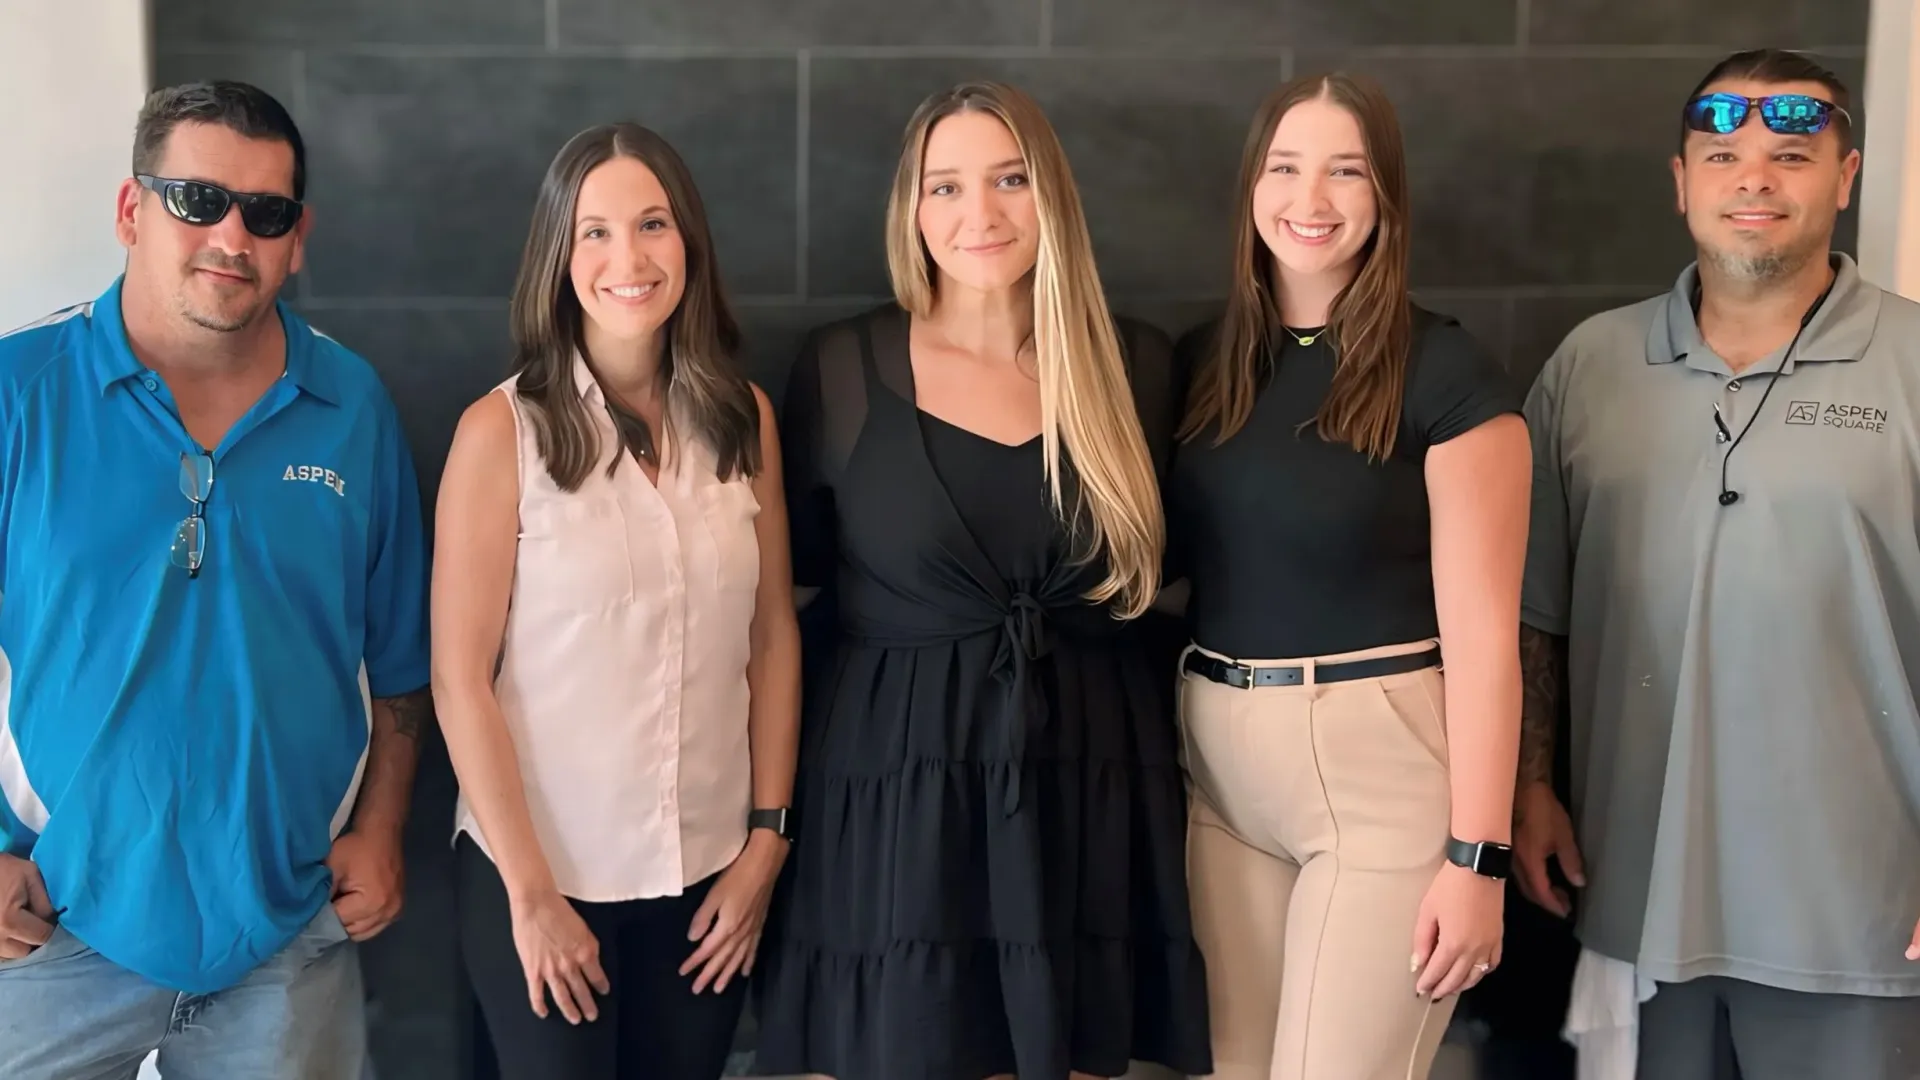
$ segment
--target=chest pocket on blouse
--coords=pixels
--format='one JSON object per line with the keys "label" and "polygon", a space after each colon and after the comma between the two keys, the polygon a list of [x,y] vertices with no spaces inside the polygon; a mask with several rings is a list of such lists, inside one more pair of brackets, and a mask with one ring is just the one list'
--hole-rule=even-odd
{"label": "chest pocket on blouse", "polygon": [[574,496],[538,501],[522,508],[516,576],[520,579],[515,591],[534,605],[593,609],[632,601],[633,575],[625,515],[618,499],[610,496]]}
{"label": "chest pocket on blouse", "polygon": [[723,591],[743,591],[752,594],[759,582],[760,554],[754,522],[761,508],[747,480],[734,480],[726,483],[711,484],[699,489],[698,499],[705,522],[716,549],[716,587]]}

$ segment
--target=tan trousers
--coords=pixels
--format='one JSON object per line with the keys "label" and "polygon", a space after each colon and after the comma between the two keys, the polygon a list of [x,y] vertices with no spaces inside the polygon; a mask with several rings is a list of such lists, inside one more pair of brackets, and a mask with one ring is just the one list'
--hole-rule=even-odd
{"label": "tan trousers", "polygon": [[1321,684],[1314,678],[1314,664],[1421,651],[1435,644],[1431,640],[1315,659],[1239,661],[1307,667],[1304,685],[1236,689],[1183,671],[1180,688],[1184,749],[1195,787],[1189,826],[1189,878],[1196,933],[1208,966],[1215,1076],[1227,1080],[1425,1080],[1456,1002],[1419,999],[1410,967],[1418,908],[1444,860],[1451,811],[1440,669]]}

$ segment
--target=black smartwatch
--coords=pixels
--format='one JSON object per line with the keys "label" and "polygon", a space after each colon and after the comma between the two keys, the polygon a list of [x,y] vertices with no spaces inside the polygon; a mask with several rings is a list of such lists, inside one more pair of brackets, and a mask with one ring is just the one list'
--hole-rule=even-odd
{"label": "black smartwatch", "polygon": [[756,809],[749,812],[748,819],[749,830],[765,828],[772,831],[779,837],[791,843],[793,838],[789,830],[789,813],[787,807],[772,809]]}
{"label": "black smartwatch", "polygon": [[1447,849],[1447,858],[1452,863],[1482,876],[1503,880],[1509,876],[1512,848],[1508,845],[1491,842],[1471,842],[1450,838]]}

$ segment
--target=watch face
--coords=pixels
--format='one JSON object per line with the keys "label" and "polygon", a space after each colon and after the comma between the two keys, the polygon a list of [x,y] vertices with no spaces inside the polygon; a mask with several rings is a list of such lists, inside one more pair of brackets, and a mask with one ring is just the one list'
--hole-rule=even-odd
{"label": "watch face", "polygon": [[1457,865],[1481,875],[1496,878],[1505,878],[1509,874],[1511,859],[1511,848],[1491,843],[1470,844],[1462,841],[1455,841],[1449,851],[1449,859]]}
{"label": "watch face", "polygon": [[1489,877],[1504,878],[1507,874],[1510,863],[1510,850],[1490,844],[1478,845],[1474,868],[1476,872]]}

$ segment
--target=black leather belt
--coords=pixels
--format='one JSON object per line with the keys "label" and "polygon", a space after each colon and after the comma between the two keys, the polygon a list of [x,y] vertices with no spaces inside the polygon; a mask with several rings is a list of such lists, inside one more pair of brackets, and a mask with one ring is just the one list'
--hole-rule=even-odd
{"label": "black leather belt", "polygon": [[[1189,652],[1183,665],[1185,671],[1234,688],[1304,685],[1306,668],[1300,666],[1256,666],[1232,663],[1197,652]],[[1439,665],[1442,650],[1436,646],[1421,652],[1314,665],[1316,683],[1339,682],[1411,672]]]}

